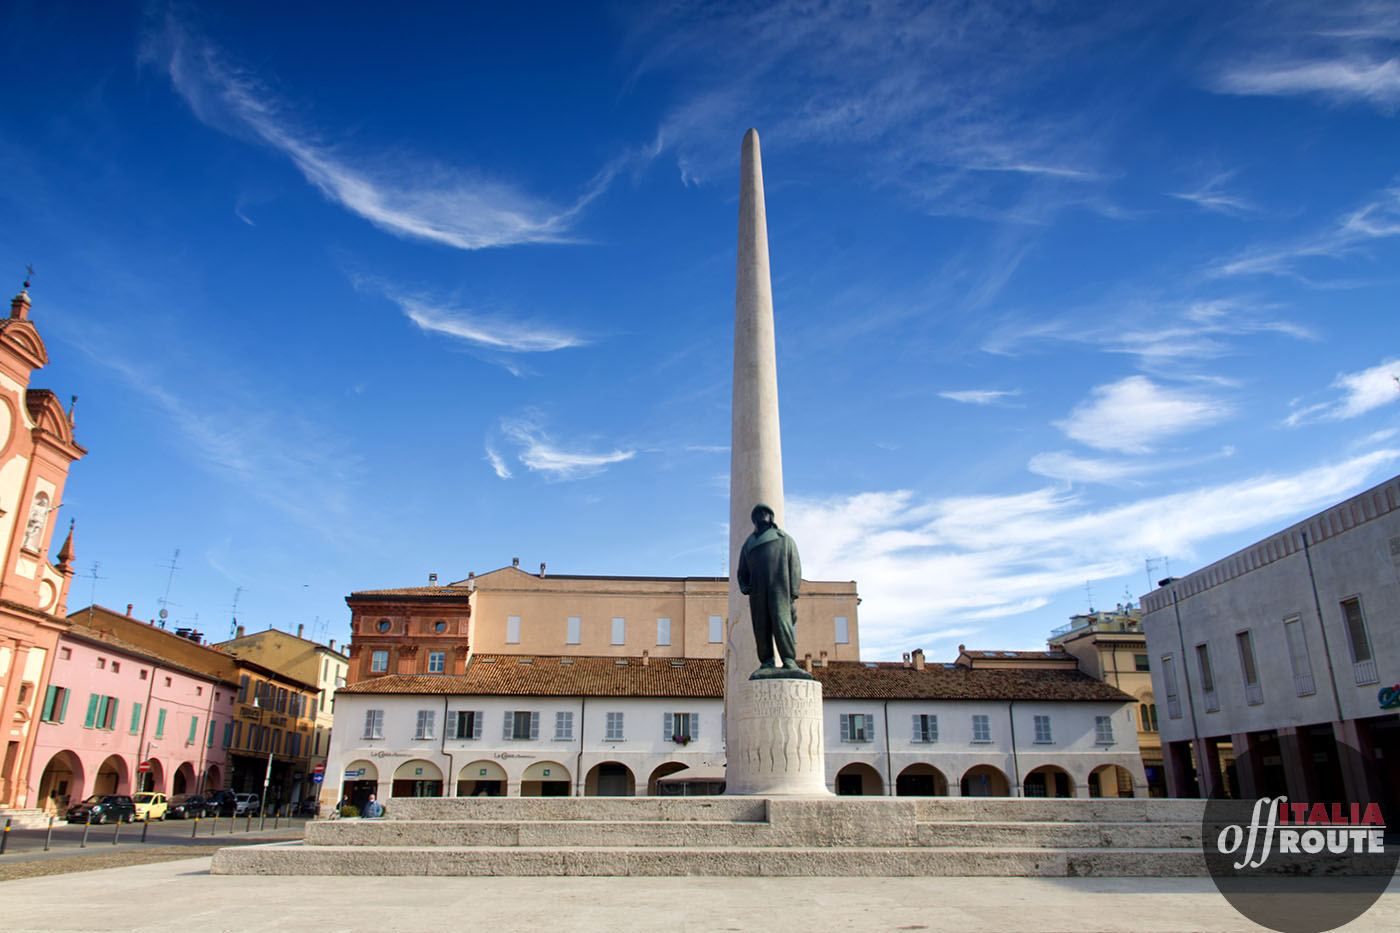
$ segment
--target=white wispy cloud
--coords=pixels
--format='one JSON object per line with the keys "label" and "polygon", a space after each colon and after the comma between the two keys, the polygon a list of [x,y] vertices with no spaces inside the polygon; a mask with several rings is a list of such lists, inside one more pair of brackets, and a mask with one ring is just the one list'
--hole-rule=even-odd
{"label": "white wispy cloud", "polygon": [[1136,375],[1093,389],[1089,398],[1077,405],[1066,419],[1055,423],[1068,436],[1091,447],[1137,454],[1151,452],[1153,442],[1170,435],[1196,430],[1221,421],[1232,413],[1233,407],[1223,400],[1199,392],[1162,386],[1143,376]]}
{"label": "white wispy cloud", "polygon": [[1372,242],[1400,235],[1400,185],[1380,192],[1365,204],[1345,214],[1324,230],[1289,243],[1248,250],[1211,270],[1212,274],[1219,277],[1258,275],[1290,276],[1306,282],[1311,280],[1300,270],[1305,261],[1317,259],[1339,259],[1363,253]]}
{"label": "white wispy cloud", "polygon": [[1224,185],[1234,176],[1235,172],[1226,172],[1215,176],[1193,191],[1168,193],[1168,196],[1189,202],[1205,210],[1232,216],[1236,216],[1256,211],[1257,207],[1247,200],[1224,190]]}
{"label": "white wispy cloud", "polygon": [[1290,96],[1314,95],[1340,101],[1355,101],[1369,104],[1388,114],[1394,113],[1400,104],[1400,62],[1393,58],[1382,61],[1357,56],[1340,59],[1267,61],[1239,65],[1223,71],[1214,82],[1216,91],[1235,95]]}
{"label": "white wispy cloud", "polygon": [[606,188],[623,164],[615,161],[596,174],[573,204],[561,207],[477,171],[388,152],[351,153],[348,144],[332,145],[301,124],[258,76],[235,63],[170,11],[142,42],[141,60],[164,69],[172,84],[201,121],[230,134],[255,140],[284,154],[324,197],[396,236],[426,240],[465,250],[529,243],[565,241],[578,213]]}
{"label": "white wispy cloud", "polygon": [[[1044,601],[1079,588],[1086,581],[1140,573],[1143,555],[1171,554],[1174,565],[1190,566],[1204,544],[1218,536],[1256,529],[1262,534],[1364,488],[1400,460],[1400,450],[1385,449],[1287,474],[1264,474],[1165,495],[1148,496],[1108,508],[1065,489],[1045,488],[1018,494],[925,499],[909,491],[874,492],[823,499],[788,497],[787,512],[790,529],[801,545],[805,576],[815,579],[856,579],[865,597],[861,609],[862,653],[869,657],[888,657],[940,638],[949,639],[972,633],[969,620],[1000,619],[1044,605]],[[984,647],[1032,647],[991,640]]]}
{"label": "white wispy cloud", "polygon": [[1376,365],[1361,371],[1339,374],[1330,387],[1341,392],[1340,398],[1299,408],[1286,417],[1286,423],[1291,426],[1321,420],[1343,420],[1356,417],[1379,407],[1400,401],[1400,358],[1389,358]]}
{"label": "white wispy cloud", "polygon": [[1039,452],[1028,461],[1027,468],[1032,473],[1054,479],[1075,483],[1117,484],[1153,471],[1158,468],[1156,462],[1140,460],[1116,460],[1079,457],[1067,451]]}
{"label": "white wispy cloud", "polygon": [[465,309],[442,305],[421,297],[411,296],[390,296],[408,318],[426,332],[438,333],[489,349],[517,352],[545,352],[584,345],[587,341],[578,336],[552,327],[496,318]]}
{"label": "white wispy cloud", "polygon": [[502,457],[492,447],[487,446],[485,452],[485,459],[491,466],[498,478],[504,479],[508,479],[512,478],[512,473]]}
{"label": "white wispy cloud", "polygon": [[600,473],[610,465],[632,459],[636,454],[635,449],[616,448],[607,452],[598,452],[579,448],[569,449],[559,444],[531,418],[502,419],[501,430],[505,436],[519,447],[518,460],[529,469],[541,473],[549,480],[558,481],[581,479]]}
{"label": "white wispy cloud", "polygon": [[962,403],[982,405],[994,404],[1008,398],[1020,396],[1020,389],[1014,390],[960,390],[939,392],[939,397]]}

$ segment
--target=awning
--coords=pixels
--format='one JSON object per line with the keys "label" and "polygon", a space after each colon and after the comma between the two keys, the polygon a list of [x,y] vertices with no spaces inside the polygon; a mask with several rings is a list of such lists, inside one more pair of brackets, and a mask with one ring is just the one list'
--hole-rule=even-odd
{"label": "awning", "polygon": [[722,783],[726,780],[724,767],[704,766],[693,766],[657,779],[657,783],[678,783],[699,782]]}

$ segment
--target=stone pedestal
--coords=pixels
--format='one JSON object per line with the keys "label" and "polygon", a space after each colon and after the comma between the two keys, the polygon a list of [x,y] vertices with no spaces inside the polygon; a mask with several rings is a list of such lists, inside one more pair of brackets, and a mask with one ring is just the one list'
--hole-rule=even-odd
{"label": "stone pedestal", "polygon": [[738,717],[727,726],[727,794],[782,796],[825,796],[831,794],[826,785],[821,683],[814,681],[790,679],[744,681],[740,689],[739,702],[731,705]]}

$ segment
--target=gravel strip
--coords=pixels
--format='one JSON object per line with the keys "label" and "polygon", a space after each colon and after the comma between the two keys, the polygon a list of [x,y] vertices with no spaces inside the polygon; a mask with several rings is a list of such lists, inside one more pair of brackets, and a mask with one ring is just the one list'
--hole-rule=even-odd
{"label": "gravel strip", "polygon": [[36,877],[145,864],[175,860],[206,857],[223,844],[211,844],[207,846],[186,845],[151,848],[132,851],[84,854],[69,857],[0,864],[0,882]]}

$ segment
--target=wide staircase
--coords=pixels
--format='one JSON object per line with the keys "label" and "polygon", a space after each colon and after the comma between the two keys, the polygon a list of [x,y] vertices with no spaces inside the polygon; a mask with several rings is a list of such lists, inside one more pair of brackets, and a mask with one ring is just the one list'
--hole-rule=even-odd
{"label": "wide staircase", "polygon": [[1154,876],[1205,875],[1199,840],[1204,801],[1151,799],[867,798],[855,797],[801,798],[723,797],[661,798],[475,798],[392,798],[383,819],[319,820],[308,824],[303,842],[220,849],[212,862],[215,874],[518,876]]}
{"label": "wide staircase", "polygon": [[36,808],[10,809],[0,808],[0,827],[3,827],[7,820],[11,821],[11,826],[13,830],[28,829],[45,829],[49,824],[50,814]]}

